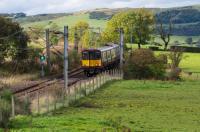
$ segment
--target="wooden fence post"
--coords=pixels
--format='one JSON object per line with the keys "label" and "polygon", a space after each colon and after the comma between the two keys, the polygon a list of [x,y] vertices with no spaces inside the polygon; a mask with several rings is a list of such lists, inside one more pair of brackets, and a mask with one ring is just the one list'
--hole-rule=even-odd
{"label": "wooden fence post", "polygon": [[84,83],[85,94],[87,97],[87,80],[85,80]]}
{"label": "wooden fence post", "polygon": [[37,91],[37,113],[40,114],[40,102],[39,95],[39,91]]}
{"label": "wooden fence post", "polygon": [[79,97],[80,99],[82,95],[81,94],[81,80],[79,83],[78,95],[79,93]]}
{"label": "wooden fence post", "polygon": [[66,96],[65,92],[66,94],[66,89],[65,88],[61,88],[62,92],[62,98],[63,108],[65,105],[65,94]]}
{"label": "wooden fence post", "polygon": [[15,115],[15,108],[14,95],[11,96],[12,109],[12,116],[14,119]]}
{"label": "wooden fence post", "polygon": [[99,87],[101,87],[101,75],[100,73],[99,80]]}
{"label": "wooden fence post", "polygon": [[103,85],[105,82],[105,71],[103,74]]}
{"label": "wooden fence post", "polygon": [[93,94],[95,91],[95,76],[92,80],[93,86]]}
{"label": "wooden fence post", "polygon": [[76,82],[74,85],[74,90],[75,102],[77,98],[76,95],[77,97],[76,93],[77,91],[76,86]]}
{"label": "wooden fence post", "polygon": [[47,90],[47,112],[51,112],[49,110],[49,90]]}

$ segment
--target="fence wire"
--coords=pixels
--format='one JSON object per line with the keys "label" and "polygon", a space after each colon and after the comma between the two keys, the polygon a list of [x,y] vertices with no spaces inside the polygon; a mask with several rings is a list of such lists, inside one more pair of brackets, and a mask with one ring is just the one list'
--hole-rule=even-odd
{"label": "fence wire", "polygon": [[68,107],[68,106],[81,98],[94,93],[98,89],[103,85],[109,81],[115,80],[119,80],[123,79],[123,72],[120,70],[112,70],[108,72],[104,72],[94,77],[90,78],[86,80],[81,80],[70,86],[67,90],[63,89],[64,88],[64,84],[62,82],[58,83],[56,83],[44,89],[40,90],[30,93],[26,93],[22,96],[18,97],[13,96],[12,99],[12,116],[14,116],[20,114],[39,114],[46,113],[52,111],[54,111],[62,107]]}

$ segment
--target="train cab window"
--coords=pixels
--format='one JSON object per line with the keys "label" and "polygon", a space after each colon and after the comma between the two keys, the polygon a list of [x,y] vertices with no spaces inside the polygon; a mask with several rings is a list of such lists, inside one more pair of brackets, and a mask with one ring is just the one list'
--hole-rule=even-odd
{"label": "train cab window", "polygon": [[90,60],[97,60],[101,59],[101,52],[99,51],[93,51],[89,53],[91,54],[89,56]]}
{"label": "train cab window", "polygon": [[88,51],[84,51],[82,54],[82,59],[84,60],[88,60],[89,58],[89,52]]}

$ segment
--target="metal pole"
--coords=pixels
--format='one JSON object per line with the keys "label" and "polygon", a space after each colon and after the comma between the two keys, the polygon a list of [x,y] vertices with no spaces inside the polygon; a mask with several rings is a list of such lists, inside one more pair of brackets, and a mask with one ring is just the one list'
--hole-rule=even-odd
{"label": "metal pole", "polygon": [[68,26],[64,26],[64,87],[66,93],[68,89]]}
{"label": "metal pole", "polygon": [[124,33],[123,28],[120,28],[120,69],[124,68],[123,67],[123,52],[124,38]]}
{"label": "metal pole", "polygon": [[41,66],[42,70],[41,68],[41,77],[44,77],[45,75],[44,68],[44,64],[42,62]]}
{"label": "metal pole", "polygon": [[45,33],[46,35],[46,53],[47,57],[46,55],[47,61],[47,66],[49,72],[51,70],[50,57],[50,49],[49,36],[49,29],[46,29]]}

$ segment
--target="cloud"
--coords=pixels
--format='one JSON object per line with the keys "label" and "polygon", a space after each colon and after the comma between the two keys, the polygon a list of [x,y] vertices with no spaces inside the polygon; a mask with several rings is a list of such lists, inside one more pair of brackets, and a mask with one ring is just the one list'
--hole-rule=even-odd
{"label": "cloud", "polygon": [[99,8],[111,8],[132,7],[167,7],[184,6],[194,4],[200,4],[200,0],[42,0],[1,0],[0,5],[0,12],[5,13],[20,12],[24,12],[30,15],[30,14],[49,13],[68,12],[77,11],[90,9]]}

